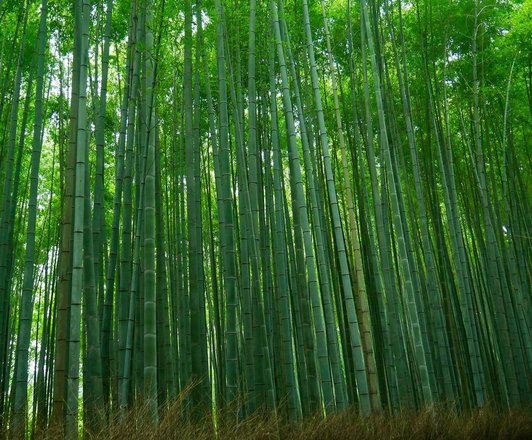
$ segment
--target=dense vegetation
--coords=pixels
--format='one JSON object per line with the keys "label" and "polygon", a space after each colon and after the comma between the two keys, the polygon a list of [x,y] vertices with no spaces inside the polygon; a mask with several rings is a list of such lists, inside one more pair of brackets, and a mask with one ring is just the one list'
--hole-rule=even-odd
{"label": "dense vegetation", "polygon": [[[445,405],[452,410],[439,418],[420,413],[420,421],[459,432],[453,414],[471,414],[489,404],[492,415],[532,405],[532,0],[0,0],[0,433],[39,439],[49,429],[69,438],[134,427],[132,408],[142,407],[145,433],[201,425],[223,437],[225,424],[262,415],[292,427],[292,435],[310,439],[312,429],[285,424],[323,416],[355,430],[376,419],[383,430],[413,428],[386,416]],[[168,414],[176,414],[176,426],[168,425]],[[355,411],[362,419],[341,416]]]}

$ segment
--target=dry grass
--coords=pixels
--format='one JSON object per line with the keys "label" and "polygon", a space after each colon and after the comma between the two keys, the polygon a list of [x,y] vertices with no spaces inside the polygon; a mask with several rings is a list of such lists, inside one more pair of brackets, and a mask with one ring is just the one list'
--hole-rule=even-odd
{"label": "dry grass", "polygon": [[[501,412],[491,408],[486,408],[459,415],[451,410],[443,408],[429,409],[417,412],[404,412],[393,416],[383,413],[361,418],[353,409],[325,418],[317,416],[308,418],[299,423],[288,423],[280,421],[271,414],[259,413],[243,420],[235,421],[234,412],[218,415],[215,434],[212,418],[206,417],[192,424],[183,417],[182,402],[178,401],[160,417],[158,426],[154,427],[150,422],[145,408],[141,404],[129,411],[127,415],[96,434],[85,434],[84,439],[89,440],[226,440],[282,440],[286,439],[303,440],[433,440],[495,440],[532,440],[532,409],[525,409],[508,412]],[[62,437],[57,433],[49,431],[47,435],[35,437],[56,440]]]}
{"label": "dry grass", "polygon": [[217,434],[215,434],[211,417],[192,424],[183,419],[181,405],[177,404],[167,410],[156,428],[151,426],[142,407],[132,410],[124,420],[116,423],[96,435],[90,436],[90,440],[139,440],[143,439],[180,440],[242,439],[249,440],[346,440],[350,439],[369,440],[398,439],[419,440],[459,440],[463,439],[486,440],[494,439],[507,440],[532,440],[532,411],[524,410],[501,413],[489,408],[473,411],[467,414],[457,415],[452,411],[445,409],[426,410],[418,412],[406,412],[393,416],[385,414],[375,414],[369,417],[361,417],[352,409],[325,419],[318,416],[306,419],[300,423],[284,423],[269,414],[256,414],[244,420],[235,422],[235,416],[228,414],[219,416],[217,424]]}
{"label": "dry grass", "polygon": [[348,411],[326,419],[312,419],[283,432],[282,438],[305,440],[341,440],[354,439],[367,440],[388,439],[429,440],[454,440],[469,439],[488,440],[492,439],[517,440],[532,439],[532,411],[521,411],[501,414],[489,409],[484,409],[459,416],[448,410],[426,410],[418,412],[406,412],[393,416],[382,414],[376,414],[366,418],[361,417],[352,412]]}

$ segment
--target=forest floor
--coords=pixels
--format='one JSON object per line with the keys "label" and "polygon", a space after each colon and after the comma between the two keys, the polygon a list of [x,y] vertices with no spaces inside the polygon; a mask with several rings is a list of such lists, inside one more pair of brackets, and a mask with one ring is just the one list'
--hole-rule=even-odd
{"label": "forest floor", "polygon": [[[132,411],[122,422],[117,423],[95,435],[85,435],[84,439],[97,440],[139,440],[144,439],[179,440],[241,440],[282,440],[286,439],[305,440],[386,440],[390,439],[427,440],[464,440],[468,439],[483,440],[499,439],[504,440],[532,440],[532,408],[503,412],[490,408],[485,408],[457,415],[455,411],[444,409],[425,410],[417,412],[405,412],[392,416],[385,413],[362,417],[353,410],[348,410],[336,415],[325,418],[319,417],[310,417],[298,423],[283,423],[268,415],[258,414],[238,422],[225,423],[219,420],[217,424],[217,435],[213,431],[212,418],[207,422],[188,423],[182,422],[177,408],[168,410],[161,418],[157,428],[152,427],[142,410]],[[53,435],[46,438],[58,438]]]}

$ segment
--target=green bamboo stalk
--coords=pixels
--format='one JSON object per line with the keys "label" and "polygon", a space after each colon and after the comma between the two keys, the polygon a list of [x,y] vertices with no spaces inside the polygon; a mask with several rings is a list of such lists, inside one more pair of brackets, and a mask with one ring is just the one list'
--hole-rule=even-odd
{"label": "green bamboo stalk", "polygon": [[89,5],[88,0],[78,0],[75,7],[76,27],[76,34],[79,39],[79,99],[77,113],[76,153],[74,201],[72,253],[72,276],[70,293],[69,320],[67,339],[68,353],[66,373],[66,414],[65,433],[68,438],[77,438],[78,434],[77,420],[78,416],[78,397],[80,354],[80,336],[81,302],[83,283],[83,230],[85,199],[85,191],[84,187],[86,168],[87,131],[87,97],[88,39]]}
{"label": "green bamboo stalk", "polygon": [[31,163],[30,186],[28,209],[28,219],[26,237],[26,254],[24,266],[24,271],[16,347],[17,347],[14,377],[15,379],[13,401],[13,431],[15,436],[21,438],[25,437],[28,410],[27,409],[29,348],[31,336],[31,329],[33,314],[34,296],[32,295],[34,284],[35,252],[37,210],[38,180],[42,148],[42,134],[45,64],[46,35],[47,31],[47,0],[43,0],[41,6],[41,14],[39,28],[37,51],[37,72]]}

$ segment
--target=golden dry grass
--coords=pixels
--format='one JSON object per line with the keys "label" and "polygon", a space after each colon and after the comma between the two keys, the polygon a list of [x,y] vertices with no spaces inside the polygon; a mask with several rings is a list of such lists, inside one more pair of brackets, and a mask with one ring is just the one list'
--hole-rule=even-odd
{"label": "golden dry grass", "polygon": [[[142,440],[146,439],[177,440],[282,440],[286,439],[303,440],[405,440],[489,440],[493,439],[508,440],[532,440],[532,411],[527,409],[504,412],[499,412],[491,408],[486,408],[459,415],[448,409],[429,409],[417,412],[404,412],[393,416],[383,413],[361,418],[353,409],[325,418],[316,416],[308,418],[299,423],[285,423],[268,414],[256,414],[246,419],[235,422],[235,417],[230,414],[219,416],[215,433],[211,417],[191,424],[182,418],[182,406],[178,403],[168,409],[161,418],[159,424],[156,428],[151,425],[142,405],[130,411],[122,421],[117,421],[109,427],[94,435],[85,435],[86,440]],[[50,435],[50,439],[59,437]]]}
{"label": "golden dry grass", "polygon": [[[406,411],[392,416],[386,413],[374,414],[368,417],[362,417],[353,409],[325,418],[319,416],[309,417],[298,423],[291,423],[280,420],[270,413],[258,412],[248,418],[238,420],[235,416],[235,410],[226,410],[226,414],[217,414],[215,431],[212,417],[204,417],[193,423],[183,416],[183,399],[178,399],[174,404],[168,407],[160,417],[159,424],[155,427],[151,424],[145,406],[138,404],[123,417],[115,420],[98,433],[85,433],[82,440],[293,440],[460,440],[532,440],[532,408],[527,408],[509,411],[502,411],[489,407],[458,414],[451,408],[443,406],[417,411]],[[64,437],[56,430],[49,429],[47,433],[33,435],[35,439],[60,440]],[[14,437],[0,431],[0,439]]]}

